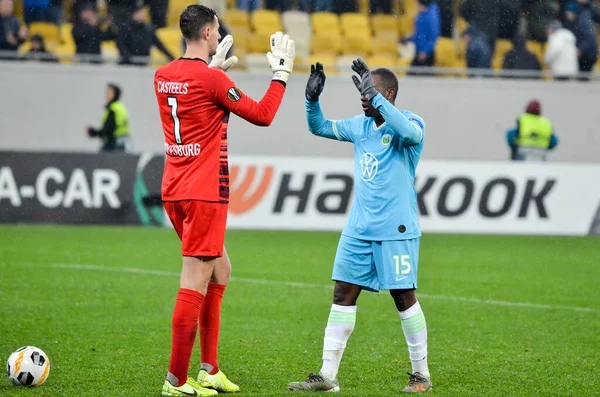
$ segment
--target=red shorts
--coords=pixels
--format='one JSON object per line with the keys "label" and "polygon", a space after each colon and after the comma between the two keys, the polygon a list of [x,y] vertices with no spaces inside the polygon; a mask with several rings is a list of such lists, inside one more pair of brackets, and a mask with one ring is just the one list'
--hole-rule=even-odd
{"label": "red shorts", "polygon": [[224,239],[226,227],[228,206],[227,204],[194,200],[184,201],[164,202],[164,207],[176,231],[182,242],[182,256],[205,257],[219,257],[223,256]]}

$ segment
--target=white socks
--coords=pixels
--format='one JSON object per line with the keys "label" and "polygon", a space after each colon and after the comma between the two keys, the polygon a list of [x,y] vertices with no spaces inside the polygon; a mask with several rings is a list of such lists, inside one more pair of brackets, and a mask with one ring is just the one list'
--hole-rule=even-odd
{"label": "white socks", "polygon": [[411,360],[413,373],[419,372],[424,376],[428,378],[430,377],[427,361],[427,331],[425,319],[419,303],[417,302],[405,311],[399,313],[406,341],[408,346],[409,354]]}
{"label": "white socks", "polygon": [[330,313],[325,333],[323,351],[323,364],[321,370],[321,374],[326,378],[330,380],[336,379],[340,364],[346,344],[355,326],[357,306],[342,306],[333,304]]}

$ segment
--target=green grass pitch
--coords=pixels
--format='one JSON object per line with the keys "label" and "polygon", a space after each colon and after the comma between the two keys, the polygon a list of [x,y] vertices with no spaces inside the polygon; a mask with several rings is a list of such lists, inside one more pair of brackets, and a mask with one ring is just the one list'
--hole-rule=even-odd
{"label": "green grass pitch", "polygon": [[[418,294],[428,323],[430,367],[436,396],[600,396],[600,238],[426,235],[422,236]],[[49,355],[52,370],[46,383],[37,389],[14,387],[5,376],[0,383],[0,396],[158,396],[169,365],[170,324],[180,269],[179,242],[173,230],[138,228],[32,226],[1,226],[0,231],[0,358],[6,360],[11,352],[22,345],[37,345]],[[230,231],[226,243],[235,269],[223,303],[220,363],[223,370],[241,386],[243,396],[291,396],[285,385],[319,369],[324,328],[332,298],[330,275],[338,233],[263,232]],[[339,375],[343,396],[397,396],[405,383],[410,364],[397,312],[387,292],[362,294],[359,304],[356,329],[349,342]],[[189,374],[196,376],[199,365],[199,348],[195,349]]]}

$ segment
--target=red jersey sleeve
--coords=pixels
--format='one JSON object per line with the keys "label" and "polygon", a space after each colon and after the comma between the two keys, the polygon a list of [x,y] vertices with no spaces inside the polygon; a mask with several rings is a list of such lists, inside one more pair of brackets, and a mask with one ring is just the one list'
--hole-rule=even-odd
{"label": "red jersey sleeve", "polygon": [[257,102],[249,96],[242,92],[229,77],[222,70],[215,70],[214,87],[214,99],[216,103],[249,122],[259,126],[269,126],[272,122],[281,104],[285,91],[285,85],[277,81],[272,81],[267,91],[261,100]]}

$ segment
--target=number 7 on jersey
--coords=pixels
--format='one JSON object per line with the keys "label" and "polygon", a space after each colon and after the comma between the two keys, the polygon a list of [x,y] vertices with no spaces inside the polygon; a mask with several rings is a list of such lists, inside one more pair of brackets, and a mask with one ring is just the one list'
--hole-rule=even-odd
{"label": "number 7 on jersey", "polygon": [[180,121],[177,113],[178,107],[177,97],[168,97],[168,104],[171,109],[171,113],[174,123],[174,130],[175,140],[177,144],[182,144],[181,134],[180,129]]}

